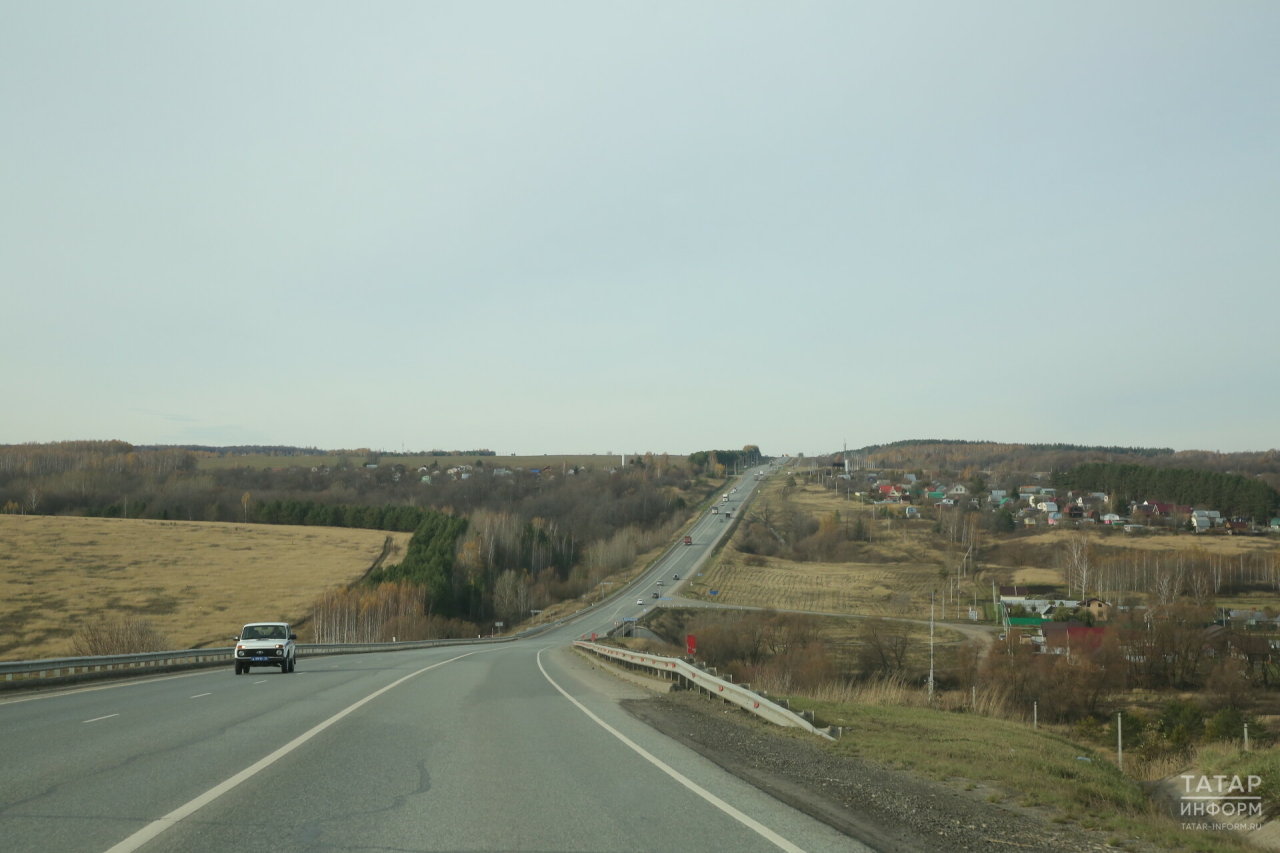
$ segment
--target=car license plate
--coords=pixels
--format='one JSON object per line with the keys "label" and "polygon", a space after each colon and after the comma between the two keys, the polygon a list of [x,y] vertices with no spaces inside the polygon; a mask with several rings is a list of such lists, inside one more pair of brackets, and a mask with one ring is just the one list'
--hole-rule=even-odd
{"label": "car license plate", "polygon": [[254,661],[264,661],[268,660],[268,658],[264,656],[256,656],[251,659]]}

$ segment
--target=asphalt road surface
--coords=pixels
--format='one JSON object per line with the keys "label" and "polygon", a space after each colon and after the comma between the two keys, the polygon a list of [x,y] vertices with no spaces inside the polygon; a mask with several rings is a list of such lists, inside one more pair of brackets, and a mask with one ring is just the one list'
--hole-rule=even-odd
{"label": "asphalt road surface", "polygon": [[[708,514],[693,527],[694,546],[674,548],[623,600],[589,610],[580,620],[534,639],[499,645],[458,646],[402,652],[302,659],[292,676],[261,668],[239,677],[228,668],[0,699],[0,850],[68,853],[315,851],[810,851],[856,851],[868,849],[741,781],[625,713],[617,702],[632,687],[588,668],[566,646],[571,639],[641,612],[635,600],[660,577],[687,575],[729,525]],[[755,484],[748,479],[732,497],[735,508]]]}

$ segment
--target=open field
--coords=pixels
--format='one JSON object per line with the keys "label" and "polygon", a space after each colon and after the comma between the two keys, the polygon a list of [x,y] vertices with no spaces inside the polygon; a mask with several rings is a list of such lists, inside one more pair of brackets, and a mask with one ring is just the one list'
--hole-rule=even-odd
{"label": "open field", "polygon": [[[381,466],[402,464],[411,469],[438,463],[441,469],[462,465],[475,465],[478,460],[486,467],[524,468],[523,469],[571,466],[590,466],[596,469],[619,466],[622,462],[622,455],[584,454],[522,456],[400,456],[389,454],[378,457]],[[198,458],[198,467],[202,469],[263,468],[273,469],[306,468],[337,465],[341,457],[337,455],[314,455],[284,456],[260,454]],[[365,460],[362,456],[351,455],[345,458],[354,466],[362,466]],[[685,456],[672,455],[668,458],[674,464],[684,464]]]}
{"label": "open field", "polygon": [[930,590],[942,588],[937,566],[909,564],[843,564],[787,561],[769,558],[764,566],[743,565],[739,554],[724,555],[685,589],[687,597],[721,603],[838,613],[927,618]]}
{"label": "open field", "polygon": [[[838,512],[857,515],[873,526],[868,555],[874,562],[833,563],[793,561],[774,557],[764,558],[764,565],[747,565],[748,557],[735,548],[746,530],[740,525],[729,545],[686,587],[685,596],[721,603],[838,613],[919,618],[928,618],[930,591],[945,588],[939,571],[955,559],[932,546],[929,521],[871,520],[872,507],[848,501],[822,487],[801,485],[789,491],[786,501],[816,516]],[[766,503],[776,508],[783,505],[786,474],[769,478],[747,515],[760,513]],[[955,616],[949,605],[948,617]]]}
{"label": "open field", "polygon": [[101,615],[133,615],[148,619],[171,638],[174,648],[226,644],[244,622],[263,619],[297,620],[308,612],[313,598],[325,589],[357,580],[380,554],[389,536],[392,544],[388,560],[397,562],[411,534],[358,529],[61,517],[0,515],[0,659],[22,659],[70,654],[70,638],[85,619]]}
{"label": "open field", "polygon": [[[1280,553],[1280,536],[1270,534],[1257,536],[1237,536],[1163,532],[1141,535],[1126,534],[1122,532],[1103,533],[1101,527],[1085,531],[1094,543],[1110,547],[1160,551],[1200,550],[1213,555],[1233,555],[1263,553]],[[1077,531],[1065,530],[1046,530],[1029,535],[1018,536],[1017,541],[1022,544],[1037,546],[1051,546],[1060,544]]]}

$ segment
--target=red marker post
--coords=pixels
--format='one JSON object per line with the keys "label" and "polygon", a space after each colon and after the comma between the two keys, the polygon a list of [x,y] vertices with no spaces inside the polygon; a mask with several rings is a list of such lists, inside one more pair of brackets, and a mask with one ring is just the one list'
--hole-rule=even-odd
{"label": "red marker post", "polygon": [[687,653],[691,656],[695,655],[697,650],[697,643],[695,635],[687,635],[686,639]]}

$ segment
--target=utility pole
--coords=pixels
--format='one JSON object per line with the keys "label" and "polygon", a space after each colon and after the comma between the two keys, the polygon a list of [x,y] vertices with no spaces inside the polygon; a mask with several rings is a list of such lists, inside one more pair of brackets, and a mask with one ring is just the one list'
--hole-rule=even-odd
{"label": "utility pole", "polygon": [[1117,712],[1117,752],[1119,769],[1123,772],[1123,749],[1122,726],[1122,716],[1121,712]]}
{"label": "utility pole", "polygon": [[934,593],[931,591],[930,632],[930,666],[928,680],[928,698],[930,703],[932,702],[935,684],[934,675]]}

